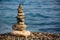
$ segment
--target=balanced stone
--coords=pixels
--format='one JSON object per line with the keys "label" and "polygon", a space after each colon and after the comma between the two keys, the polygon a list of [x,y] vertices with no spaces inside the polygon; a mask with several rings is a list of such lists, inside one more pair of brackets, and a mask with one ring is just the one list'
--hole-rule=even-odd
{"label": "balanced stone", "polygon": [[23,9],[22,5],[20,4],[18,8],[18,13],[23,13],[24,12]]}
{"label": "balanced stone", "polygon": [[24,22],[19,22],[19,24],[24,24]]}
{"label": "balanced stone", "polygon": [[17,16],[17,18],[24,19],[26,17],[24,16]]}
{"label": "balanced stone", "polygon": [[30,31],[24,31],[26,30],[22,31],[18,31],[14,30],[12,31],[14,32],[10,33],[16,36],[25,36],[26,37],[31,35]]}
{"label": "balanced stone", "polygon": [[26,29],[26,25],[24,24],[18,24],[14,25],[13,29],[16,30],[22,31]]}
{"label": "balanced stone", "polygon": [[24,19],[17,18],[19,19],[17,19],[19,24],[19,22],[24,22]]}
{"label": "balanced stone", "polygon": [[24,13],[18,13],[19,16],[24,15]]}

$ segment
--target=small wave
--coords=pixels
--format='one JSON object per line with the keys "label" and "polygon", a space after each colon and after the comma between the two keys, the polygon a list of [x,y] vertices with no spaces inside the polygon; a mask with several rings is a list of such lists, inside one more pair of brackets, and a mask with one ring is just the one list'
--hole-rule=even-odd
{"label": "small wave", "polygon": [[53,22],[49,23],[36,23],[38,24],[34,23],[25,23],[28,25],[60,25],[60,22]]}
{"label": "small wave", "polygon": [[44,29],[38,29],[41,31],[48,31],[53,30],[50,32],[55,31],[59,31],[60,33],[60,28],[48,28]]}

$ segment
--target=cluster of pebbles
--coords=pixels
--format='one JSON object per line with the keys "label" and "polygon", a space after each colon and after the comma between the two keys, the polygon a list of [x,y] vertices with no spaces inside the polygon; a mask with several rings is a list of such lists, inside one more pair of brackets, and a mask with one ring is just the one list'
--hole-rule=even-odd
{"label": "cluster of pebbles", "polygon": [[0,34],[0,40],[60,40],[60,34],[58,34],[46,33],[34,32],[32,32],[30,36],[26,37],[27,36],[24,36],[20,35],[22,36],[17,35],[13,35],[9,33],[5,34]]}

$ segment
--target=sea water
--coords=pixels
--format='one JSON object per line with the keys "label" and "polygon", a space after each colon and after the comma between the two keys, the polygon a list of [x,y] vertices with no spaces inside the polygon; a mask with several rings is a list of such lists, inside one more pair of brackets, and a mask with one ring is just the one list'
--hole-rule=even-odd
{"label": "sea water", "polygon": [[[60,33],[60,0],[22,0],[22,4],[24,9],[24,13],[26,17],[25,22],[25,23],[27,26],[27,30],[30,30],[32,32],[47,32]],[[21,0],[0,0],[0,33],[2,33],[11,32],[12,30],[12,26],[17,23],[16,17],[18,12],[18,8],[20,1]]]}

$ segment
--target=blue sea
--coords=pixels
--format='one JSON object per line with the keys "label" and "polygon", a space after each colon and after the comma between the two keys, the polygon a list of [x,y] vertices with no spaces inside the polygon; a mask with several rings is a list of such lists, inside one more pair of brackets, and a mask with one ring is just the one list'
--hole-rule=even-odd
{"label": "blue sea", "polygon": [[[45,32],[56,33],[60,33],[60,0],[22,0],[22,4],[24,9],[24,13],[26,17],[25,22],[25,23],[27,26],[26,30],[30,30],[32,32]],[[17,10],[19,5],[21,1],[19,0],[0,0],[0,33],[7,33],[12,31],[12,26],[17,23],[16,17],[18,12],[18,10]]]}

